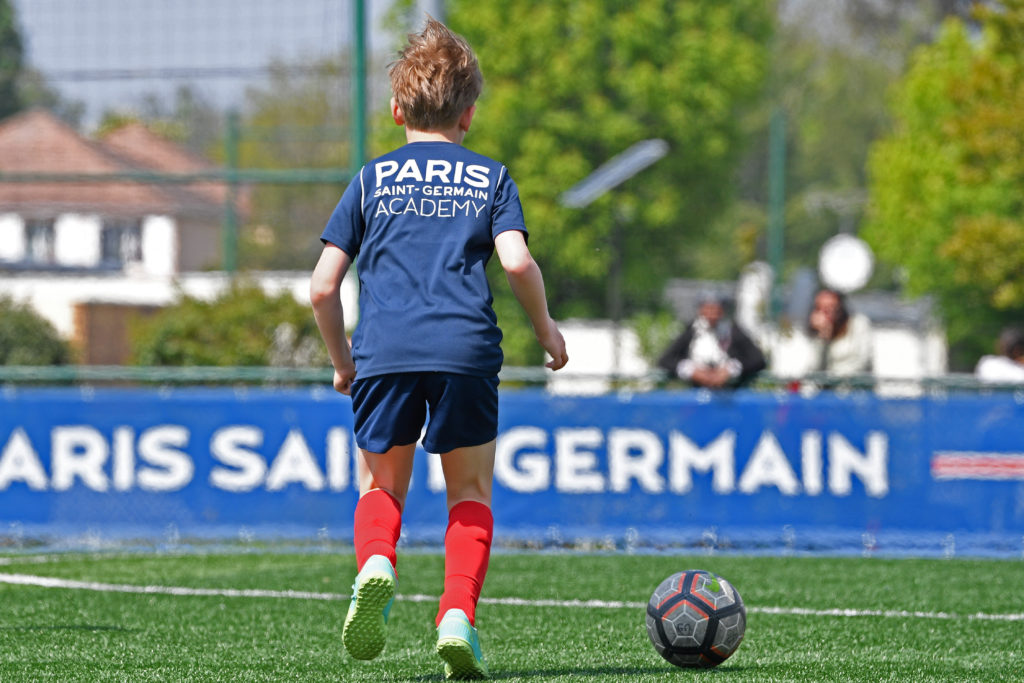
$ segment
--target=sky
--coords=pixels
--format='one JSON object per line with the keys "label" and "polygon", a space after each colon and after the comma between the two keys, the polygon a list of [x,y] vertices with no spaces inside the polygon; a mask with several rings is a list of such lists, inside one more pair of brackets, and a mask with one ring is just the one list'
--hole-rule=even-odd
{"label": "sky", "polygon": [[[352,33],[351,0],[10,0],[16,10],[28,60],[68,99],[80,101],[86,106],[85,124],[95,123],[106,109],[125,111],[139,106],[148,93],[167,98],[182,84],[191,83],[213,104],[226,108],[242,104],[246,87],[261,80],[259,70],[273,60],[308,63],[348,50]],[[384,55],[393,49],[395,39],[380,27],[388,2],[366,0],[368,22],[367,51]]]}

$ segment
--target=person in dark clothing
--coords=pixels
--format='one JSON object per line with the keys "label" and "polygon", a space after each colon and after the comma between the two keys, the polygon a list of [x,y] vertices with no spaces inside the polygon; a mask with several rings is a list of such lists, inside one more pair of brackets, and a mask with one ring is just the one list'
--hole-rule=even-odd
{"label": "person in dark clothing", "polygon": [[687,381],[696,386],[708,388],[722,388],[735,387],[745,383],[766,367],[766,361],[763,353],[745,332],[725,315],[723,303],[717,296],[709,295],[702,298],[697,317],[670,346],[656,363],[672,377]]}

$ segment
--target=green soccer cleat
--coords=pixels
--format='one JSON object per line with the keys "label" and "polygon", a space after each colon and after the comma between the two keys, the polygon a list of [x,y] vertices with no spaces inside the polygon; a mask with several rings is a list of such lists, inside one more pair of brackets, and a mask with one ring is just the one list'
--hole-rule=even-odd
{"label": "green soccer cleat", "polygon": [[366,562],[356,578],[352,590],[352,597],[343,629],[342,637],[345,648],[353,658],[360,660],[372,660],[384,649],[386,637],[386,626],[397,586],[397,577],[389,560],[384,555],[373,555]]}
{"label": "green soccer cleat", "polygon": [[450,609],[445,614],[437,628],[437,640],[436,651],[445,662],[445,674],[447,679],[484,679],[488,673],[480,647],[477,629],[473,627],[462,609]]}

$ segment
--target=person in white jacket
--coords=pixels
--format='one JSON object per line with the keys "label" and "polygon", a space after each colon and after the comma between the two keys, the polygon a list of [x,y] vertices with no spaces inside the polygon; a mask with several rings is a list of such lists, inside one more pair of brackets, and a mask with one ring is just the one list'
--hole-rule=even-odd
{"label": "person in white jacket", "polygon": [[815,369],[834,375],[847,376],[869,372],[871,368],[872,325],[866,315],[849,312],[845,296],[840,292],[830,289],[820,289],[814,298],[814,306],[808,318],[808,332],[818,357]]}
{"label": "person in white jacket", "polygon": [[817,372],[823,372],[834,376],[847,377],[871,372],[873,326],[867,316],[849,311],[844,293],[824,287],[816,292],[806,325],[794,328],[774,339],[772,345],[772,372],[779,376],[796,378]]}
{"label": "person in white jacket", "polygon": [[997,344],[997,354],[983,356],[975,367],[975,375],[979,381],[990,383],[1024,383],[1024,330],[1017,328],[1007,328],[1000,334]]}

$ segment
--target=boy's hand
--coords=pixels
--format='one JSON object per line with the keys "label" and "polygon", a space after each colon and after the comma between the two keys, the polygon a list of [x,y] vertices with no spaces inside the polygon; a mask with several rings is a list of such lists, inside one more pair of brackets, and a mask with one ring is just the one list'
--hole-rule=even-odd
{"label": "boy's hand", "polygon": [[537,337],[538,341],[545,350],[553,359],[544,365],[553,370],[559,370],[567,364],[568,360],[564,338],[553,319],[548,318],[546,329],[537,332]]}
{"label": "boy's hand", "polygon": [[354,363],[335,369],[333,383],[334,389],[338,392],[345,395],[350,395],[351,385],[356,376],[356,371]]}

